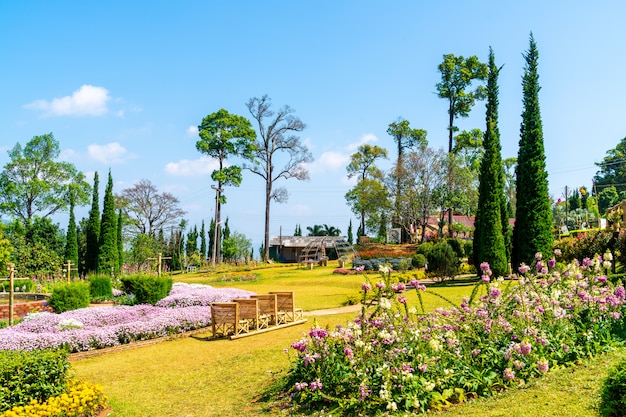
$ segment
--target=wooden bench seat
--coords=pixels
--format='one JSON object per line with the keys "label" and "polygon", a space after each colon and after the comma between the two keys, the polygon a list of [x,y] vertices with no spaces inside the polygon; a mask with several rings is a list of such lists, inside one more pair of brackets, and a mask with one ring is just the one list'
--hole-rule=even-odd
{"label": "wooden bench seat", "polygon": [[293,322],[304,319],[302,309],[295,307],[294,291],[273,291],[269,293],[277,295],[277,324],[284,324],[289,322]]}
{"label": "wooden bench seat", "polygon": [[213,337],[235,335],[249,331],[249,320],[241,320],[239,313],[239,303],[234,302],[211,303],[211,320]]}
{"label": "wooden bench seat", "polygon": [[277,323],[278,312],[277,307],[277,294],[257,294],[250,297],[258,300],[259,314],[259,328],[267,328],[271,325],[276,325]]}
{"label": "wooden bench seat", "polygon": [[258,330],[260,322],[259,317],[259,303],[257,299],[251,298],[246,299],[235,299],[232,301],[238,304],[239,316],[239,321],[247,321],[248,327],[248,331]]}

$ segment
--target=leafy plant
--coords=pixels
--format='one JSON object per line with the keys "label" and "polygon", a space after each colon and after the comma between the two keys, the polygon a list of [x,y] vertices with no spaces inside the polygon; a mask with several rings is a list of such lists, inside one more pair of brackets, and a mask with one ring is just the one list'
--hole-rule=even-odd
{"label": "leafy plant", "polygon": [[92,299],[110,299],[113,297],[111,277],[100,275],[95,275],[88,278],[90,289],[90,294]]}
{"label": "leafy plant", "polygon": [[154,305],[160,300],[166,297],[172,288],[173,282],[171,277],[134,276],[136,277],[122,277],[120,280],[124,287],[124,291],[128,294],[133,294],[135,299],[135,303],[140,304],[149,304]]}
{"label": "leafy plant", "polygon": [[55,286],[49,301],[51,306],[56,313],[60,313],[81,308],[88,307],[90,303],[89,283],[80,281],[62,284],[56,285]]}
{"label": "leafy plant", "polygon": [[601,395],[600,411],[602,416],[607,417],[619,417],[624,415],[624,410],[626,410],[626,360],[623,360],[610,370],[608,375],[603,382],[600,393]]}

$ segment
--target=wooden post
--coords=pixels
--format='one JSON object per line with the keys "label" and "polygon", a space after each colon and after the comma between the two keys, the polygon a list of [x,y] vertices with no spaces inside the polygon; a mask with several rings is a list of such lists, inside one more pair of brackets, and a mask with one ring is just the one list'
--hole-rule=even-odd
{"label": "wooden post", "polygon": [[14,263],[10,263],[8,268],[9,272],[9,282],[10,286],[9,293],[9,315],[8,319],[9,323],[9,327],[13,325],[14,300],[14,278],[15,272]]}
{"label": "wooden post", "polygon": [[162,261],[164,260],[173,259],[170,257],[164,257],[163,258],[162,253],[159,252],[157,258],[146,258],[149,260],[157,260],[158,263],[157,268],[157,273],[158,277],[160,277],[162,273]]}
{"label": "wooden post", "polygon": [[78,270],[75,268],[71,268],[73,265],[70,260],[67,260],[65,265],[66,267],[67,275],[67,279],[69,283],[71,279],[71,271],[74,270]]}

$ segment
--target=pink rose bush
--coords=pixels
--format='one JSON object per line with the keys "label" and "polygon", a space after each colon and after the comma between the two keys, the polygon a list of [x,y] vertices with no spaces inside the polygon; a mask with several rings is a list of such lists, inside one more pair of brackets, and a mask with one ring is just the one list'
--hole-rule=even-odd
{"label": "pink rose bush", "polygon": [[[511,280],[494,279],[487,264],[481,264],[481,278],[470,296],[457,306],[428,313],[407,305],[405,296],[398,300],[385,272],[382,280],[373,285],[369,281],[361,285],[364,307],[355,320],[326,332],[316,329],[291,346],[295,356],[284,388],[303,411],[318,411],[350,415],[378,415],[397,410],[407,413],[416,413],[440,409],[475,395],[483,396],[543,375],[553,367],[572,363],[579,358],[594,355],[608,348],[625,330],[626,290],[622,284],[615,285],[604,279],[596,279],[605,273],[603,261],[596,259],[558,269],[554,263],[537,254],[533,265],[520,268],[520,273]],[[417,282],[412,283],[421,307],[421,294],[427,288]]]}
{"label": "pink rose bush", "polygon": [[214,288],[207,285],[175,283],[168,297],[159,301],[156,306],[144,305],[82,308],[58,314],[44,312],[30,314],[21,322],[11,327],[0,329],[0,350],[30,350],[52,348],[64,348],[71,352],[87,351],[175,334],[210,326],[211,322],[210,303],[215,302],[230,301],[235,298],[249,298],[252,292],[229,288]]}

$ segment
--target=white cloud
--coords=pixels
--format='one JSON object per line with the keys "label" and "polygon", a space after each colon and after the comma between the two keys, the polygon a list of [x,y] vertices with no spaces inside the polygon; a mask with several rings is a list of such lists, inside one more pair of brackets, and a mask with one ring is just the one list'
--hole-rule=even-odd
{"label": "white cloud", "polygon": [[70,96],[66,96],[59,98],[55,98],[50,101],[42,100],[37,100],[25,105],[26,108],[37,110],[42,110],[46,116],[81,116],[85,115],[98,116],[108,113],[107,103],[111,98],[107,89],[100,87],[89,85],[83,85]]}
{"label": "white cloud", "polygon": [[197,136],[199,131],[197,126],[191,125],[186,130],[187,135],[190,136]]}
{"label": "white cloud", "polygon": [[339,152],[328,151],[321,154],[316,160],[306,165],[311,173],[321,172],[336,171],[340,169],[345,169],[350,159],[349,155],[343,154]]}
{"label": "white cloud", "polygon": [[120,163],[124,161],[124,157],[127,156],[127,150],[123,146],[116,142],[115,142],[104,145],[99,145],[93,144],[88,146],[87,152],[89,157],[93,160],[106,164]]}
{"label": "white cloud", "polygon": [[377,142],[378,138],[373,134],[371,133],[367,133],[369,134],[364,134],[357,142],[349,144],[346,149],[350,151],[353,151],[358,149],[358,147],[364,144],[372,142]]}
{"label": "white cloud", "polygon": [[166,163],[165,170],[168,174],[175,176],[179,176],[192,177],[210,174],[210,173],[219,168],[219,164],[217,160],[206,156],[203,156],[194,160],[181,160],[177,162]]}
{"label": "white cloud", "polygon": [[79,158],[79,153],[74,150],[70,149],[66,149],[62,151],[61,151],[59,155],[59,159],[63,161],[70,161],[75,160]]}

